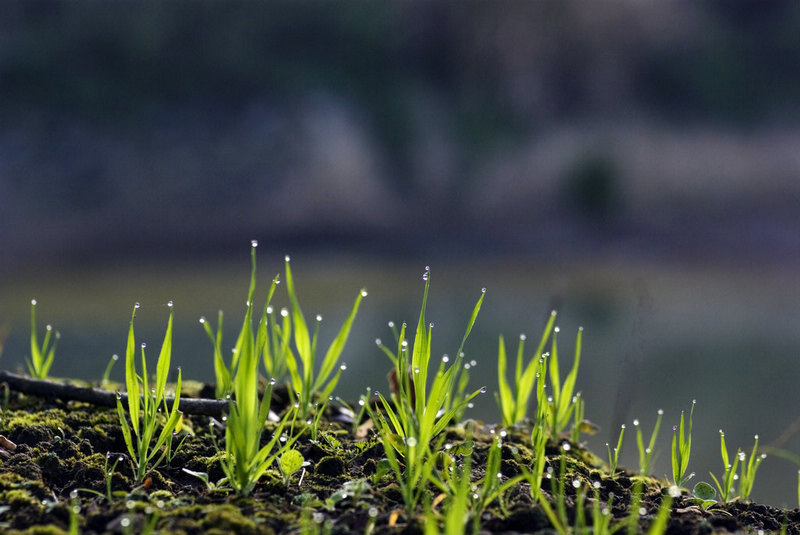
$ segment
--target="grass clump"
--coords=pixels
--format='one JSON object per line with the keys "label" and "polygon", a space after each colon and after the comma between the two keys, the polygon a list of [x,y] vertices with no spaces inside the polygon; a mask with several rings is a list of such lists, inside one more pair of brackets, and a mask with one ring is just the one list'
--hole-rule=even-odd
{"label": "grass clump", "polygon": [[38,379],[46,379],[48,375],[53,362],[57,343],[60,338],[60,332],[54,331],[52,326],[48,324],[46,327],[46,333],[40,346],[36,328],[36,307],[37,303],[36,299],[31,299],[31,328],[30,343],[31,357],[26,362],[29,372],[32,376]]}
{"label": "grass clump", "polygon": [[[167,404],[165,392],[171,357],[172,345],[173,308],[171,300],[169,304],[170,312],[166,333],[158,359],[155,382],[152,389],[149,382],[145,352],[146,343],[141,344],[141,356],[142,372],[140,376],[137,372],[135,358],[136,349],[133,323],[139,304],[135,304],[131,319],[127,341],[125,370],[127,393],[127,409],[123,406],[121,395],[117,396],[117,409],[125,443],[134,467],[136,482],[141,484],[148,471],[158,466],[171,452],[173,434],[179,427],[182,415],[178,409],[180,399],[181,381],[181,371],[179,367],[174,399],[171,408]],[[167,420],[160,413],[162,407]],[[160,424],[162,430],[157,433]]]}

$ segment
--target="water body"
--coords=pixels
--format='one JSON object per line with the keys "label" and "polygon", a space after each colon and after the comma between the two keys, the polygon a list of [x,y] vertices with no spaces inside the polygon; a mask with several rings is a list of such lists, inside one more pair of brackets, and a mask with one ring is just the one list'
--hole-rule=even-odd
{"label": "water body", "polygon": [[[507,257],[482,261],[431,261],[431,289],[427,320],[434,322],[433,349],[436,360],[457,350],[473,305],[487,287],[485,302],[465,349],[467,361],[475,360],[470,386],[487,388],[466,416],[490,422],[500,421],[493,394],[497,390],[496,363],[498,335],[502,333],[513,355],[520,335],[526,334],[529,358],[551,309],[558,309],[559,351],[562,373],[570,367],[576,331],[584,326],[583,351],[577,386],[586,401],[586,416],[602,429],[585,440],[597,454],[605,453],[605,442],[616,442],[619,425],[628,424],[620,464],[632,468],[638,463],[632,421],[637,417],[648,435],[659,408],[665,411],[653,472],[668,476],[671,429],[696,398],[691,471],[698,473],[694,480],[710,480],[708,472],[722,473],[718,429],[724,429],[729,448],[751,449],[756,432],[762,445],[775,444],[800,454],[800,436],[785,434],[799,416],[800,392],[795,386],[800,375],[800,297],[795,271],[785,266],[760,267],[758,271],[730,266],[626,261],[599,259],[557,263]],[[63,270],[39,268],[5,278],[0,285],[0,324],[11,328],[0,363],[6,369],[23,368],[28,353],[30,300],[36,297],[40,333],[47,322],[62,334],[51,375],[99,379],[112,353],[123,355],[133,303],[142,303],[135,322],[137,341],[147,341],[151,362],[155,362],[168,317],[168,300],[176,303],[173,366],[182,366],[185,379],[213,381],[212,350],[198,319],[203,315],[216,324],[217,309],[225,310],[225,347],[231,348],[243,316],[249,275],[248,257],[243,253],[238,259],[188,264],[149,264],[137,267],[93,266]],[[387,321],[416,325],[422,294],[424,264],[349,256],[301,255],[291,257],[299,298],[306,316],[322,315],[319,352],[321,356],[347,315],[360,288],[367,287],[370,295],[364,299],[342,359],[348,365],[337,391],[343,398],[355,400],[368,387],[386,390],[390,361],[375,347],[375,339],[392,340]],[[766,503],[796,507],[796,466],[771,454],[760,468],[752,498]],[[258,307],[273,276],[283,270],[282,254],[260,251]],[[289,305],[282,285],[273,301],[277,307]],[[121,380],[124,366],[117,364],[111,377]]]}

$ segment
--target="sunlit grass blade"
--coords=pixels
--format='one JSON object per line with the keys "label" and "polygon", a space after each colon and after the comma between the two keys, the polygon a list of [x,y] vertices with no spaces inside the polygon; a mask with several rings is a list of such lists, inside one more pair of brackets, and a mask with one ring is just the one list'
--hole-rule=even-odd
{"label": "sunlit grass blade", "polygon": [[139,304],[136,303],[132,312],[127,341],[126,350],[126,363],[125,367],[126,371],[126,389],[128,396],[128,412],[131,416],[131,425],[135,435],[139,437],[139,425],[140,397],[139,384],[136,373],[135,354],[135,341],[133,323],[136,312],[139,308]]}
{"label": "sunlit grass blade", "polygon": [[367,294],[366,289],[360,289],[350,313],[327,351],[322,363],[322,365],[312,389],[317,390],[321,388],[330,375],[337,363],[344,349],[351,330],[352,325],[362,300]]}

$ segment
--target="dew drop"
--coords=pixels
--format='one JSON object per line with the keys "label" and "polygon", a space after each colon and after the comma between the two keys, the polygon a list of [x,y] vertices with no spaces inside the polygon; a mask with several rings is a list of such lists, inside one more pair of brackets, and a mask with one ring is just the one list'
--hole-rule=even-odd
{"label": "dew drop", "polygon": [[124,528],[126,528],[130,526],[131,522],[130,518],[126,517],[125,517],[120,520],[120,526]]}
{"label": "dew drop", "polygon": [[368,515],[372,518],[374,518],[378,516],[378,509],[375,507],[370,507],[368,511]]}
{"label": "dew drop", "polygon": [[117,354],[113,354],[111,358],[112,360],[117,361],[119,359],[119,355]]}
{"label": "dew drop", "polygon": [[601,482],[596,480],[592,483],[593,488],[598,489],[601,487]]}
{"label": "dew drop", "polygon": [[287,308],[282,308],[280,312],[281,316],[283,317],[287,317],[289,314],[289,312]]}
{"label": "dew drop", "polygon": [[414,373],[417,374],[421,373],[420,372],[420,368],[419,367],[415,367],[414,369]]}
{"label": "dew drop", "polygon": [[171,299],[169,302],[168,300],[167,306],[171,308],[172,307],[174,306],[174,303]]}
{"label": "dew drop", "polygon": [[78,494],[79,494],[77,489],[73,489],[69,494],[71,499],[74,499],[78,498]]}
{"label": "dew drop", "polygon": [[486,293],[486,289],[485,287],[481,289],[481,293]]}
{"label": "dew drop", "polygon": [[663,409],[659,409],[657,412],[658,415],[663,415]]}
{"label": "dew drop", "polygon": [[145,349],[147,345],[144,341],[142,344],[141,342],[141,348],[144,349]]}
{"label": "dew drop", "polygon": [[496,475],[496,476],[498,479],[502,479],[503,475],[502,472],[498,472]]}
{"label": "dew drop", "polygon": [[368,293],[366,289],[362,289],[361,292],[361,296],[364,297],[368,296]]}
{"label": "dew drop", "polygon": [[139,309],[141,305],[139,304],[141,303],[137,302],[134,304],[134,308],[137,309]]}
{"label": "dew drop", "polygon": [[566,441],[562,443],[562,449],[565,451],[570,451],[571,447],[571,445],[567,442]]}
{"label": "dew drop", "polygon": [[125,506],[126,504],[126,508],[131,509],[135,508],[136,503],[132,500],[127,500]]}
{"label": "dew drop", "polygon": [[122,398],[122,397],[121,393],[117,392],[116,395],[118,400],[121,400]]}
{"label": "dew drop", "polygon": [[469,363],[467,363],[464,365],[464,369],[466,370],[469,370],[471,367]]}
{"label": "dew drop", "polygon": [[472,367],[475,367],[477,365],[477,361],[475,360],[471,360],[470,363]]}
{"label": "dew drop", "polygon": [[313,521],[318,524],[322,524],[324,522],[325,518],[324,514],[320,512],[313,512],[312,517]]}
{"label": "dew drop", "polygon": [[635,426],[639,426],[639,421],[638,419],[634,419],[633,421],[633,425]]}
{"label": "dew drop", "polygon": [[380,345],[382,344],[382,340],[380,338],[376,338],[375,341],[376,345]]}
{"label": "dew drop", "polygon": [[206,323],[206,318],[204,317],[200,317],[199,319],[199,323],[204,324]]}
{"label": "dew drop", "polygon": [[481,387],[480,392],[482,394],[486,393],[487,392],[487,388],[484,386],[485,387]]}
{"label": "dew drop", "polygon": [[277,383],[277,380],[275,378],[271,378],[270,381],[270,385],[274,385],[273,386]]}
{"label": "dew drop", "polygon": [[71,509],[74,514],[79,514],[81,509],[79,505],[73,505]]}
{"label": "dew drop", "polygon": [[757,440],[759,439],[759,437],[756,433],[756,435],[754,435],[754,439]]}
{"label": "dew drop", "polygon": [[556,326],[555,328],[554,326],[554,331],[555,333],[559,333],[560,331],[560,327]]}
{"label": "dew drop", "polygon": [[647,512],[646,508],[642,507],[640,507],[638,511],[640,516],[644,516],[648,513]]}
{"label": "dew drop", "polygon": [[254,248],[258,247],[258,241],[254,239],[252,240],[251,241],[251,246]]}
{"label": "dew drop", "polygon": [[310,418],[308,419],[307,419],[306,423],[307,425],[311,425],[313,422],[311,418]]}
{"label": "dew drop", "polygon": [[364,400],[363,399],[359,399],[358,404],[363,407],[365,404]]}
{"label": "dew drop", "polygon": [[434,327],[434,323],[432,322],[429,323],[429,328],[433,328]]}
{"label": "dew drop", "polygon": [[395,325],[393,321],[389,321],[387,325],[388,325],[389,328],[393,328]]}
{"label": "dew drop", "polygon": [[52,331],[53,329],[52,325],[48,324],[47,326],[46,324],[46,330],[48,331]]}
{"label": "dew drop", "polygon": [[412,436],[413,437],[408,437],[406,438],[406,442],[407,446],[412,447],[416,447],[418,442],[416,438]]}
{"label": "dew drop", "polygon": [[287,440],[287,436],[284,434],[282,434],[280,438],[280,442],[285,443]]}
{"label": "dew drop", "polygon": [[442,358],[442,362],[447,363],[449,362],[449,356],[445,354]]}
{"label": "dew drop", "polygon": [[526,334],[522,333],[524,334],[520,334],[519,338],[521,339],[519,340],[525,341],[527,338]]}
{"label": "dew drop", "polygon": [[319,314],[316,315],[316,320],[317,322],[321,322],[322,320],[322,316]]}
{"label": "dew drop", "polygon": [[467,404],[467,408],[471,409],[474,408],[474,403],[470,402]]}
{"label": "dew drop", "polygon": [[400,345],[404,347],[408,347],[408,342],[407,340],[403,340],[404,341],[400,342]]}
{"label": "dew drop", "polygon": [[347,365],[346,364],[342,364],[340,367],[340,370],[345,371],[347,369]]}
{"label": "dew drop", "polygon": [[286,254],[288,255],[285,255],[285,262],[290,262],[290,255]]}
{"label": "dew drop", "polygon": [[271,305],[268,305],[266,308],[267,315],[268,314],[272,314],[274,309],[273,308]]}
{"label": "dew drop", "polygon": [[582,332],[584,329],[584,327],[583,326],[579,326],[578,330],[580,331],[578,332]]}
{"label": "dew drop", "polygon": [[36,299],[32,299],[31,302],[31,304],[35,306],[37,304],[37,300]]}
{"label": "dew drop", "polygon": [[581,483],[579,479],[578,480],[577,478],[572,481],[572,486],[576,489],[578,489],[579,488]]}

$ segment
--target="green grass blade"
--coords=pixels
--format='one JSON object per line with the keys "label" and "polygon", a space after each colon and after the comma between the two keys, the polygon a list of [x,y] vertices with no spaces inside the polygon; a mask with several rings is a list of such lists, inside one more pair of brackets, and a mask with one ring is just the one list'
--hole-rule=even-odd
{"label": "green grass blade", "polygon": [[172,305],[172,300],[168,305],[170,310],[167,328],[158,359],[156,373],[156,393],[155,398],[157,404],[164,398],[164,392],[170,365],[172,348],[172,341],[173,323],[174,309]]}
{"label": "green grass blade", "polygon": [[139,436],[139,424],[140,394],[135,362],[135,340],[133,323],[136,311],[139,307],[138,302],[134,307],[129,328],[126,350],[126,386],[128,397],[128,409],[131,419],[131,424],[135,435]]}
{"label": "green grass blade", "polygon": [[295,346],[299,357],[303,365],[303,370],[305,376],[308,372],[307,371],[313,364],[311,349],[311,339],[307,325],[296,295],[293,277],[290,265],[289,257],[287,256],[285,262],[285,266],[287,289],[291,304],[292,324],[293,322]]}
{"label": "green grass blade", "polygon": [[506,378],[506,349],[504,339],[500,334],[498,349],[498,377],[499,399],[499,405],[501,410],[504,426],[509,427],[515,423],[514,419],[516,414],[515,408],[513,402],[513,396],[509,385]]}

